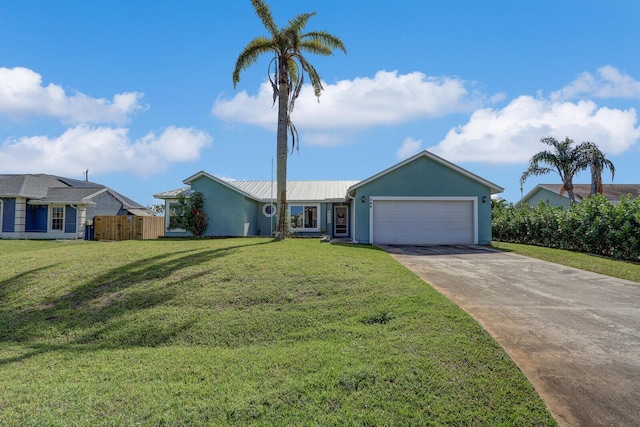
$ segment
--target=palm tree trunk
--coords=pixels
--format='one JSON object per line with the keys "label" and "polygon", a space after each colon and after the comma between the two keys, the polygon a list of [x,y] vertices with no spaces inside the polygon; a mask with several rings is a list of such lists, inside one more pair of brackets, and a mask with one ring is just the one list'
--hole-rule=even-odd
{"label": "palm tree trunk", "polygon": [[287,230],[287,200],[286,191],[287,167],[288,145],[288,96],[289,92],[288,79],[287,74],[282,79],[283,73],[280,73],[278,104],[277,146],[276,165],[277,163],[277,203],[278,221],[276,229],[276,238],[282,240],[286,238]]}
{"label": "palm tree trunk", "polygon": [[564,181],[564,187],[566,190],[568,194],[569,198],[571,202],[575,202],[575,196],[573,191],[574,187],[573,188],[572,180],[568,179]]}

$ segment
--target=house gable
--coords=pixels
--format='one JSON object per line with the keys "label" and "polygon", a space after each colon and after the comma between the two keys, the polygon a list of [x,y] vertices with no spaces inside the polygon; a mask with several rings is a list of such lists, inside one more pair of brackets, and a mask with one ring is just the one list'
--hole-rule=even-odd
{"label": "house gable", "polygon": [[502,188],[438,157],[426,151],[424,151],[382,172],[351,187],[348,194],[354,201],[352,209],[354,222],[355,238],[358,242],[371,243],[371,210],[373,200],[392,197],[397,199],[430,200],[466,200],[474,202],[475,212],[473,220],[477,222],[477,238],[473,240],[487,245],[491,240],[491,194],[502,192]]}
{"label": "house gable", "polygon": [[561,207],[564,209],[568,209],[571,203],[566,191],[561,195],[558,190],[549,188],[545,185],[538,185],[521,199],[516,205],[528,204],[529,205],[535,207],[541,203],[545,203],[555,207]]}
{"label": "house gable", "polygon": [[[426,150],[417,154],[375,175],[356,184],[349,188],[350,193],[358,188],[380,179],[387,175],[393,175],[396,171],[406,169],[407,165],[410,165],[420,159],[425,160],[429,160],[429,170],[410,168],[409,170],[419,171],[415,174],[417,178],[433,178],[438,177],[440,173],[444,172],[456,177],[460,176],[465,177],[482,185],[489,188],[492,194],[496,194],[505,190],[501,187],[496,185],[454,164],[449,162]],[[411,173],[407,176],[411,178]]]}
{"label": "house gable", "polygon": [[252,213],[258,210],[250,208],[253,204],[257,205],[257,201],[247,193],[238,189],[222,180],[205,173],[199,173],[184,182],[190,184],[193,192],[202,192],[204,199],[204,209],[208,216],[208,226],[204,235],[217,236],[243,236],[248,234],[247,227],[257,229],[257,225],[253,224],[257,220]]}

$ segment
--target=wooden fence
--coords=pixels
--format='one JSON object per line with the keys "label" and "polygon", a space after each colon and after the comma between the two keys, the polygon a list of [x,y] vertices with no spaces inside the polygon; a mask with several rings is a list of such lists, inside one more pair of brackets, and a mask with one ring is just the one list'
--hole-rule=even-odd
{"label": "wooden fence", "polygon": [[93,220],[94,232],[94,240],[112,240],[116,241],[125,240],[143,240],[154,239],[164,236],[164,217],[146,216],[95,216]]}

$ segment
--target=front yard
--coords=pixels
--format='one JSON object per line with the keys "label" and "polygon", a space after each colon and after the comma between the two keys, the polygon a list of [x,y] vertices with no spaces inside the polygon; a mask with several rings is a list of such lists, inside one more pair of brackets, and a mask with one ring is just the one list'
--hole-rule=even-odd
{"label": "front yard", "polygon": [[175,240],[108,242],[52,242],[0,241],[0,425],[534,425],[556,425],[545,406],[521,372],[486,332],[471,318],[383,252],[372,247],[326,244],[313,240],[230,239],[226,240]]}

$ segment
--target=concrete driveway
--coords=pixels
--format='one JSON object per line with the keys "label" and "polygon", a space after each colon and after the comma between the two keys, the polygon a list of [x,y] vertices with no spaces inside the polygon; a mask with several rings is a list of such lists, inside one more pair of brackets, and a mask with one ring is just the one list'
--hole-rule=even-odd
{"label": "concrete driveway", "polygon": [[385,246],[381,247],[475,318],[509,354],[532,383],[561,426],[640,426],[640,284],[479,246],[459,247],[403,247]]}

